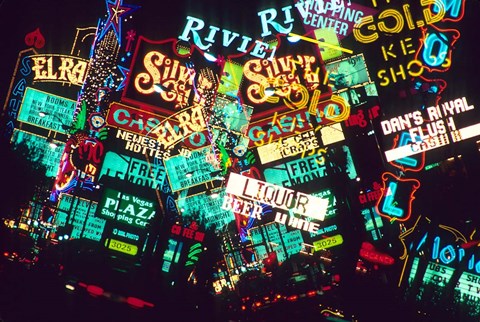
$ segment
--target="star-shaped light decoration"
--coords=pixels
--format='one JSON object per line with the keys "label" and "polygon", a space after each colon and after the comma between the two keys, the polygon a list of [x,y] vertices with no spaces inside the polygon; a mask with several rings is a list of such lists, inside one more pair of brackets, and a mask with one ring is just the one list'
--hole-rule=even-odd
{"label": "star-shaped light decoration", "polygon": [[106,4],[108,16],[105,25],[101,34],[102,38],[111,27],[114,31],[119,43],[121,46],[121,21],[124,16],[132,13],[137,10],[141,6],[131,5],[124,5],[122,0],[106,0]]}
{"label": "star-shaped light decoration", "polygon": [[122,74],[123,76],[123,78],[121,82],[118,86],[116,90],[119,91],[124,88],[124,87],[126,83],[127,77],[130,70],[120,65],[117,66],[117,67]]}

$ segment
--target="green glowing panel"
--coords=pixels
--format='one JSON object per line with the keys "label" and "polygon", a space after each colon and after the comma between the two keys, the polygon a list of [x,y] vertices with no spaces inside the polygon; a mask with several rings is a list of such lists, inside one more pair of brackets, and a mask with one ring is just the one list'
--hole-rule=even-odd
{"label": "green glowing panel", "polygon": [[236,219],[232,210],[226,210],[222,209],[225,194],[224,190],[218,192],[218,196],[215,197],[210,195],[203,194],[199,194],[183,198],[181,196],[177,201],[177,207],[181,212],[183,218],[195,220],[198,224],[203,226],[207,229],[214,226],[216,231],[223,230],[231,222]]}
{"label": "green glowing panel", "polygon": [[106,188],[101,200],[99,203],[97,215],[102,218],[109,220],[113,220],[121,223],[141,228],[146,228],[147,224],[152,220],[155,215],[155,203],[149,200],[124,193],[108,188]]}
{"label": "green glowing panel", "polygon": [[56,177],[60,161],[65,145],[65,144],[58,141],[54,141],[58,147],[52,148],[45,137],[40,136],[19,130],[15,129],[12,136],[12,143],[15,149],[21,144],[26,146],[29,152],[29,156],[32,161],[42,164],[46,169],[45,176],[51,178]]}
{"label": "green glowing panel", "polygon": [[272,223],[253,228],[248,231],[251,240],[253,245],[259,245],[254,247],[258,258],[263,259],[267,253],[264,248],[266,248],[276,252],[278,261],[281,262],[285,261],[290,256],[299,253],[303,248],[303,243],[304,241],[300,230],[287,231],[286,226],[278,223]]}
{"label": "green glowing panel", "polygon": [[218,89],[218,93],[220,93],[234,98],[238,96],[239,87],[243,76],[243,66],[237,63],[226,60],[224,67],[223,72]]}
{"label": "green glowing panel", "polygon": [[[315,38],[318,40],[334,46],[341,47],[337,36],[333,28],[322,28],[314,30]],[[319,46],[321,53],[322,59],[325,61],[339,57],[343,54],[340,50],[336,49],[331,46],[322,46],[320,42]]]}
{"label": "green glowing panel", "polygon": [[219,123],[224,129],[238,133],[246,133],[249,122],[253,110],[250,106],[241,105],[237,99],[231,99],[217,96],[213,108],[213,113],[214,117],[209,120],[210,124],[214,126]]}
{"label": "green glowing panel", "polygon": [[[21,122],[27,123],[51,130],[63,133],[66,133],[73,121],[73,116],[76,104],[75,101],[30,88],[27,88],[22,102],[17,120]],[[45,113],[45,116],[41,117],[39,113]]]}
{"label": "green glowing panel", "polygon": [[[432,283],[439,286],[446,286],[453,274],[454,269],[447,266],[438,264],[434,262],[429,262],[426,270],[422,280],[424,284]],[[414,258],[411,269],[409,279],[409,283],[411,284],[417,273],[419,258]]]}
{"label": "green glowing panel", "polygon": [[313,242],[314,247],[315,251],[319,251],[320,250],[334,247],[342,244],[343,243],[343,239],[342,235],[338,234],[333,236],[321,239]]}
{"label": "green glowing panel", "polygon": [[220,170],[215,168],[212,161],[215,157],[212,152],[211,146],[192,151],[184,155],[177,155],[165,160],[165,165],[168,177],[171,185],[172,191],[176,191],[198,185],[212,180],[212,172],[217,172]]}
{"label": "green glowing panel", "polygon": [[134,256],[138,253],[138,247],[135,245],[121,241],[114,239],[110,239],[106,241],[106,247],[110,249],[119,252]]}
{"label": "green glowing panel", "polygon": [[115,177],[121,179],[126,183],[138,185],[144,187],[148,187],[159,191],[163,185],[166,175],[165,167],[161,163],[157,164],[152,162],[148,162],[124,155],[109,151],[107,152],[101,169],[99,178],[105,175],[111,177]]}
{"label": "green glowing panel", "polygon": [[100,241],[105,227],[105,219],[94,217],[97,207],[97,203],[93,201],[88,200],[67,194],[62,194],[59,201],[57,214],[55,218],[55,224],[59,227],[64,227],[68,224],[72,226],[72,230],[69,237],[76,239],[81,238],[85,238],[96,241]]}
{"label": "green glowing panel", "polygon": [[371,81],[369,75],[363,54],[359,54],[347,58],[328,63],[325,66],[329,76],[329,80],[333,91],[345,90],[349,88],[363,85]]}
{"label": "green glowing panel", "polygon": [[328,219],[333,217],[337,214],[336,201],[335,195],[334,195],[332,190],[330,189],[323,189],[318,192],[310,194],[312,195],[323,199],[328,199],[328,203],[327,210],[325,217],[325,219]]}
{"label": "green glowing panel", "polygon": [[[459,294],[460,302],[471,301],[479,302],[480,298],[480,275],[470,273],[463,271],[457,283],[455,289]],[[425,273],[422,280],[424,284],[430,283],[438,286],[445,287],[453,275],[455,269],[445,265],[441,265],[434,262],[429,262]],[[415,257],[413,260],[409,277],[409,285],[413,282],[418,269],[419,258]]]}

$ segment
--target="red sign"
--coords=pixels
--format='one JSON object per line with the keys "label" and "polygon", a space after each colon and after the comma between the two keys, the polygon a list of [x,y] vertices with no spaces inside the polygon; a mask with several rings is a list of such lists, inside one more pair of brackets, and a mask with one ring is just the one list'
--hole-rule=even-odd
{"label": "red sign", "polygon": [[371,243],[367,242],[363,242],[362,244],[362,248],[360,250],[360,257],[370,262],[377,264],[388,265],[392,265],[394,262],[394,258],[387,254],[377,251],[373,245]]}

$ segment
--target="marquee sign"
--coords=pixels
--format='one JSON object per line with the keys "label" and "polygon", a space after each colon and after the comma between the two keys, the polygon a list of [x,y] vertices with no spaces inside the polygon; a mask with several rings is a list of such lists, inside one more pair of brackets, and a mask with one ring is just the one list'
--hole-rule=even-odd
{"label": "marquee sign", "polygon": [[71,239],[85,238],[99,242],[104,231],[106,220],[94,216],[97,209],[97,202],[91,201],[68,194],[62,194],[58,204],[58,210],[56,214],[54,223],[59,227],[64,227],[68,224],[72,225],[72,230],[68,234]]}
{"label": "marquee sign", "polygon": [[160,41],[154,41],[141,36],[138,40],[130,71],[130,76],[122,100],[130,104],[154,111],[162,117],[167,117],[186,108],[198,105],[204,106],[207,101],[213,102],[209,92],[216,89],[218,85],[218,77],[221,73],[222,65],[206,59],[197,46],[180,48],[176,46],[177,42],[174,38]]}
{"label": "marquee sign", "polygon": [[212,149],[210,146],[196,150],[190,152],[188,156],[180,155],[174,156],[164,161],[168,177],[173,192],[176,191],[199,185],[213,180],[212,173],[220,171],[215,165],[210,162],[210,158],[212,153]]}
{"label": "marquee sign", "polygon": [[31,55],[30,58],[33,63],[31,68],[34,73],[33,82],[55,82],[68,83],[74,85],[81,86],[85,81],[89,62],[88,60],[73,56],[56,54],[45,54],[41,55]]}
{"label": "marquee sign", "polygon": [[156,214],[156,208],[154,202],[149,200],[128,194],[112,189],[106,188],[100,202],[99,202],[98,207],[97,216],[109,220],[140,228],[146,228]]}
{"label": "marquee sign", "polygon": [[241,198],[268,204],[275,208],[289,211],[290,209],[293,213],[320,220],[324,219],[328,206],[328,199],[323,199],[266,182],[240,175],[241,174],[231,173],[227,183],[226,192],[233,194]]}
{"label": "marquee sign", "polygon": [[26,123],[62,133],[66,133],[73,121],[73,116],[76,105],[75,101],[27,87],[24,96],[19,114],[17,120]]}
{"label": "marquee sign", "polygon": [[432,150],[453,143],[468,139],[480,135],[480,123],[478,123],[460,128],[456,125],[454,117],[459,117],[458,115],[465,113],[474,109],[474,105],[468,103],[466,97],[461,97],[428,107],[424,110],[418,110],[388,119],[380,122],[384,136],[398,132],[407,131],[410,135],[410,143],[385,151],[386,161],[391,161],[412,156],[427,151]]}

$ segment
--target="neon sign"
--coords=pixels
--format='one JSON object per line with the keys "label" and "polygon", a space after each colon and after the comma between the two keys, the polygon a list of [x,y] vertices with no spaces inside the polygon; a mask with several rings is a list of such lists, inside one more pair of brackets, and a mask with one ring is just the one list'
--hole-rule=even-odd
{"label": "neon sign", "polygon": [[148,223],[153,219],[156,213],[155,206],[152,201],[124,193],[108,188],[107,187],[99,204],[97,213],[100,217],[141,228],[146,228]]}
{"label": "neon sign", "polygon": [[360,257],[370,262],[378,264],[386,265],[390,265],[394,264],[395,261],[393,257],[389,255],[376,250],[374,245],[368,242],[363,242],[359,253]]}
{"label": "neon sign", "polygon": [[231,173],[228,180],[226,192],[233,194],[241,198],[268,204],[273,207],[285,210],[292,210],[293,213],[320,220],[324,219],[328,206],[328,199],[324,199],[306,194],[262,181],[251,178],[234,173]]}
{"label": "neon sign", "polygon": [[178,224],[176,224],[172,225],[171,229],[171,233],[174,235],[185,237],[187,239],[189,239],[201,242],[204,240],[205,234],[205,233],[198,230],[199,226],[195,223],[197,222],[192,222],[189,227],[184,227]]}
{"label": "neon sign", "polygon": [[[218,88],[218,77],[221,73],[224,61],[220,62],[207,60],[199,48],[195,46],[188,48],[186,53],[180,53],[175,39],[169,39],[161,41],[155,41],[139,36],[130,74],[129,81],[123,94],[122,101],[129,103],[136,106],[140,106],[144,109],[157,112],[159,116],[168,117],[187,108],[191,108],[207,106],[213,102],[213,96],[209,94]],[[182,136],[188,135],[186,127],[181,127]],[[191,115],[180,114],[184,118]],[[189,117],[182,122],[189,122]],[[160,130],[159,137],[163,134]]]}
{"label": "neon sign", "polygon": [[27,87],[24,96],[19,114],[17,120],[23,122],[62,133],[66,133],[72,123],[76,102],[72,100]]}
{"label": "neon sign", "polygon": [[150,188],[160,190],[166,177],[166,172],[163,164],[150,163],[128,156],[109,151],[106,153],[99,176],[99,180],[104,175],[122,180],[129,183]]}
{"label": "neon sign", "polygon": [[449,144],[450,142],[449,136],[451,136],[453,142],[461,141],[475,136],[480,135],[480,123],[458,129],[452,117],[470,111],[474,109],[474,105],[470,105],[465,97],[460,97],[434,106],[430,106],[425,109],[429,119],[424,119],[423,112],[419,110],[385,120],[380,122],[384,136],[400,131],[407,130],[409,131],[411,143],[385,151],[385,155],[388,162],[404,158]]}
{"label": "neon sign", "polygon": [[81,86],[85,80],[89,61],[81,58],[65,55],[47,54],[49,55],[34,55],[30,56],[33,62],[32,70],[34,74],[33,82],[45,82],[47,81],[56,82],[69,83],[73,85]]}
{"label": "neon sign", "polygon": [[[376,41],[379,37],[379,33],[390,34],[394,34],[401,33],[405,28],[405,22],[407,28],[411,30],[415,29],[419,26],[429,25],[441,21],[445,14],[445,8],[442,2],[437,0],[421,0],[420,3],[423,8],[423,20],[418,20],[415,25],[412,16],[409,4],[404,4],[401,11],[392,8],[386,9],[379,13],[377,17],[377,21],[375,21],[373,15],[365,16],[354,26],[353,33],[356,40],[362,43],[371,43]],[[384,20],[387,18],[393,18],[395,24],[391,25],[387,25]],[[373,30],[373,32],[364,32],[367,30]],[[432,9],[432,7],[436,7],[436,9]],[[436,10],[437,13],[433,14]]]}
{"label": "neon sign", "polygon": [[135,256],[138,252],[138,247],[135,245],[118,240],[114,239],[108,239],[104,242],[108,249],[109,249],[120,252],[130,255]]}
{"label": "neon sign", "polygon": [[376,207],[377,212],[382,216],[400,221],[405,221],[409,219],[411,214],[412,203],[414,199],[414,193],[420,186],[420,182],[415,179],[401,179],[393,174],[388,172],[382,174],[383,186],[382,191],[382,195],[378,201]]}

